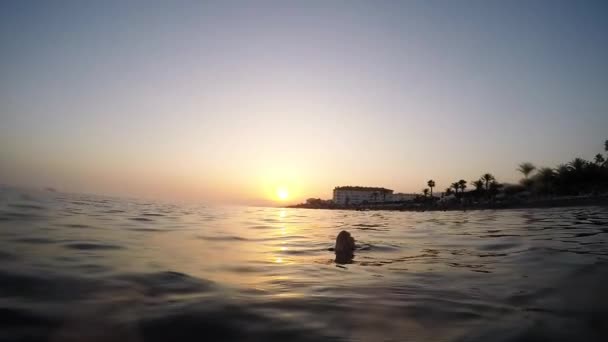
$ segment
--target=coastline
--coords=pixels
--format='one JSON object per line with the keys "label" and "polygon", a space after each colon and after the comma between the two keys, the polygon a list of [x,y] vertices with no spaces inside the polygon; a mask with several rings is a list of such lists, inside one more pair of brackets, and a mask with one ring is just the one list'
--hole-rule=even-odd
{"label": "coastline", "polygon": [[519,209],[546,208],[574,207],[583,206],[608,206],[608,194],[594,196],[572,196],[552,198],[545,198],[522,201],[498,201],[490,203],[462,204],[414,203],[364,204],[348,206],[330,205],[317,206],[304,203],[290,206],[286,206],[286,208],[316,209],[337,210],[370,211],[412,211],[416,212],[427,211],[451,211],[484,210]]}

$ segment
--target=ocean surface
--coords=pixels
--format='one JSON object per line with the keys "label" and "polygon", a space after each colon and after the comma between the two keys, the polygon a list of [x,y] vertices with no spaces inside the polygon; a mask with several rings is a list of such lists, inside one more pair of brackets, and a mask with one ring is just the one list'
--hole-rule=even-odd
{"label": "ocean surface", "polygon": [[[608,207],[595,207],[455,212],[367,212],[266,208],[192,206],[95,196],[25,191],[0,187],[0,341],[472,341],[608,341]],[[336,264],[331,248],[339,231],[348,229],[359,246],[351,263]]]}

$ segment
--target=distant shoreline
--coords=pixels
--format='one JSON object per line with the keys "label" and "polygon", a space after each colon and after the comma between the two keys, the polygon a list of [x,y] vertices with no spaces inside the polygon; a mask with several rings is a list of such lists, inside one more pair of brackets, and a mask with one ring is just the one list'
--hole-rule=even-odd
{"label": "distant shoreline", "polygon": [[366,211],[413,211],[417,212],[426,211],[446,211],[481,210],[520,209],[545,208],[573,207],[580,206],[608,206],[608,194],[596,196],[573,196],[554,198],[537,199],[532,200],[470,204],[466,205],[462,204],[435,204],[413,203],[372,204],[364,204],[348,206],[331,205],[319,206],[310,205],[306,203],[288,206],[286,208],[316,209],[339,210]]}

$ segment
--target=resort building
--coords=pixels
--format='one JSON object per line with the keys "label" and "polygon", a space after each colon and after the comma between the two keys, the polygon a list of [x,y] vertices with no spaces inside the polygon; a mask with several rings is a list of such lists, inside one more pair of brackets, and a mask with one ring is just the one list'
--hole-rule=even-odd
{"label": "resort building", "polygon": [[395,202],[399,202],[412,201],[416,198],[417,195],[415,194],[401,193],[393,193],[391,197],[391,201]]}
{"label": "resort building", "polygon": [[392,201],[393,190],[380,187],[343,186],[334,188],[333,193],[333,202],[337,204],[344,205],[366,203],[388,202]]}

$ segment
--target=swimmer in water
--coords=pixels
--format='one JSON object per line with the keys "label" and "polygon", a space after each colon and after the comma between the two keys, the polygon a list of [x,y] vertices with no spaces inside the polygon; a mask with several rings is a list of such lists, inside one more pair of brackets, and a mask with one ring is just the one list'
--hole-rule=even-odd
{"label": "swimmer in water", "polygon": [[335,262],[338,263],[343,264],[352,262],[354,255],[353,253],[355,249],[355,241],[349,232],[343,230],[337,236],[334,250],[336,255]]}

